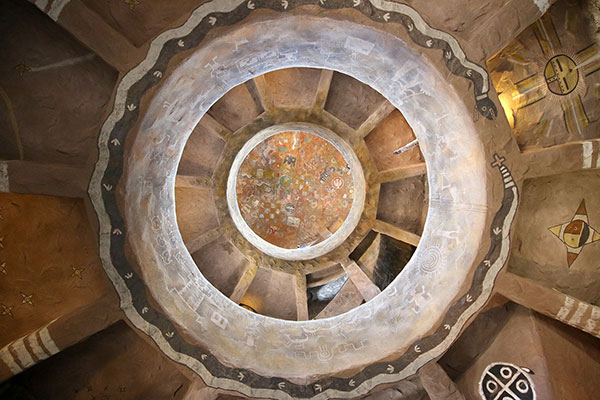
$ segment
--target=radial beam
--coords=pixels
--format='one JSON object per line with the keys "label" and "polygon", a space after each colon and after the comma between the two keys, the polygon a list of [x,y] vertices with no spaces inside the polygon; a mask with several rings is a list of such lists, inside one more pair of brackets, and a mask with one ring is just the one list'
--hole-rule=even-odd
{"label": "radial beam", "polygon": [[314,104],[313,108],[316,110],[324,110],[325,106],[328,96],[334,71],[330,70],[322,69],[315,96]]}
{"label": "radial beam", "polygon": [[295,295],[297,314],[297,321],[304,321],[308,320],[308,311],[307,288],[307,283],[306,276],[303,272],[299,271],[295,273]]}
{"label": "radial beam", "polygon": [[214,183],[211,178],[204,178],[195,176],[181,175],[176,175],[175,187],[189,188],[202,189],[210,189],[213,187]]}
{"label": "radial beam", "polygon": [[29,161],[12,160],[14,161],[0,161],[0,192],[4,192],[28,194],[35,194],[65,197],[82,198],[86,196],[87,184],[91,173],[86,167],[76,167],[64,165],[38,163]]}
{"label": "radial beam", "polygon": [[588,333],[599,338],[600,338],[600,307],[578,300],[555,289],[544,286],[530,279],[522,277],[512,273],[506,272],[498,276],[495,286],[495,289],[499,294],[516,303]]}
{"label": "radial beam", "polygon": [[227,142],[231,137],[233,133],[227,128],[220,123],[207,113],[201,118],[199,124],[216,134],[220,136],[223,140]]}
{"label": "radial beam", "polygon": [[340,136],[349,142],[355,135],[355,130],[348,125],[343,121],[338,118],[332,114],[324,110],[319,113],[319,118],[326,122],[326,125],[336,132]]}
{"label": "radial beam", "polygon": [[121,313],[118,307],[118,301],[115,294],[111,291],[97,301],[82,307],[69,314],[64,315],[28,334],[8,344],[0,349],[0,383],[26,369],[51,356],[73,345],[106,328],[121,318]]}
{"label": "radial beam", "polygon": [[465,400],[464,395],[459,390],[454,382],[449,377],[443,369],[435,360],[424,365],[418,372],[419,378],[430,400]]}
{"label": "radial beam", "polygon": [[355,135],[354,140],[357,141],[363,139],[395,110],[395,106],[385,99],[377,108],[358,128]]}
{"label": "radial beam", "polygon": [[509,0],[505,5],[493,8],[494,11],[488,13],[486,17],[479,19],[479,23],[471,27],[470,32],[467,38],[466,50],[467,54],[473,54],[476,61],[484,63],[516,38],[523,31],[538,20],[556,0],[537,1]]}
{"label": "radial beam", "polygon": [[258,265],[253,261],[249,260],[244,267],[242,274],[231,294],[229,297],[232,301],[239,304],[246,293],[256,275],[258,271]]}
{"label": "radial beam", "polygon": [[373,230],[382,234],[384,234],[402,242],[407,243],[413,246],[418,246],[420,240],[420,236],[408,231],[402,229],[396,226],[381,220],[376,220],[373,227]]}
{"label": "radial beam", "polygon": [[205,232],[185,243],[186,247],[191,255],[192,254],[201,249],[208,244],[214,241],[221,236],[224,232],[225,226],[222,225]]}
{"label": "radial beam", "polygon": [[369,301],[380,293],[381,291],[371,280],[360,267],[357,263],[349,259],[348,259],[341,263],[341,264],[345,271],[348,275],[350,279],[362,296],[365,301]]}
{"label": "radial beam", "polygon": [[[383,171],[378,174],[377,178],[377,182],[382,183],[394,181],[427,174],[426,164],[424,163],[412,164],[414,165],[400,167]],[[394,151],[390,148],[390,152]]]}
{"label": "radial beam", "polygon": [[266,111],[270,111],[275,108],[274,103],[270,90],[269,85],[264,75],[261,75],[254,78],[253,80],[259,95],[262,108]]}
{"label": "radial beam", "polygon": [[353,280],[348,279],[336,295],[314,319],[323,319],[339,315],[352,309],[359,306],[363,301],[363,296],[352,281]]}
{"label": "radial beam", "polygon": [[584,141],[567,143],[546,148],[526,150],[522,154],[522,163],[527,168],[524,174],[525,179],[556,175],[564,173],[590,169],[596,169],[600,168],[600,139],[592,139]]}
{"label": "radial beam", "polygon": [[30,0],[50,17],[69,32],[111,66],[120,72],[126,72],[142,58],[142,51],[131,43],[126,37],[106,23],[104,19],[90,9],[80,0],[55,0],[50,2]]}

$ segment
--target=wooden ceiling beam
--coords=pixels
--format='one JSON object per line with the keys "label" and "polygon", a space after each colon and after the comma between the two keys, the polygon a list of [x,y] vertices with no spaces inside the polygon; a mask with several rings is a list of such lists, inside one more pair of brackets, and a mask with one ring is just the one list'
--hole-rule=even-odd
{"label": "wooden ceiling beam", "polygon": [[10,161],[0,161],[0,192],[47,195],[61,197],[84,198],[87,194],[87,187],[91,173],[90,169],[85,167],[54,164],[41,163],[29,161],[12,160]]}
{"label": "wooden ceiling beam", "polygon": [[533,280],[508,272],[504,272],[496,279],[495,291],[506,298],[525,307],[588,333],[600,339],[600,307],[578,300],[555,289],[544,286]]}
{"label": "wooden ceiling beam", "polygon": [[80,0],[55,0],[48,2],[30,0],[56,22],[106,62],[119,72],[125,73],[141,60],[145,51],[135,46],[121,33],[112,27],[99,15],[90,9]]}
{"label": "wooden ceiling beam", "polygon": [[373,227],[373,230],[382,234],[384,234],[402,242],[407,243],[413,246],[418,246],[421,237],[413,233],[381,220],[376,220]]}

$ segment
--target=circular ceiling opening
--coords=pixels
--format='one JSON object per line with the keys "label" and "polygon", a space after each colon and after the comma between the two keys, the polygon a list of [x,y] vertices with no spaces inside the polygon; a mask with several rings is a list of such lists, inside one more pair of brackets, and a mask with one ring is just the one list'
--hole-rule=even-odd
{"label": "circular ceiling opening", "polygon": [[271,256],[289,260],[312,259],[327,253],[344,242],[359,222],[365,199],[365,181],[360,162],[349,145],[336,134],[320,126],[304,123],[288,123],[274,126],[260,131],[246,143],[238,153],[230,170],[227,187],[227,202],[234,223],[243,236],[258,249]]}

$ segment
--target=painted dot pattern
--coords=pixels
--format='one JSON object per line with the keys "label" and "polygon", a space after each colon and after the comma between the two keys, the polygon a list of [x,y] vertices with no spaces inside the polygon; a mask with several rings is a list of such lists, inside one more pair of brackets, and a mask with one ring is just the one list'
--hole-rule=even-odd
{"label": "painted dot pattern", "polygon": [[349,213],[353,200],[353,183],[351,169],[342,154],[328,141],[314,134],[299,131],[279,133],[269,137],[255,146],[244,160],[237,174],[236,195],[242,217],[251,229],[264,240],[280,248],[292,249],[308,247],[324,241],[332,235],[341,227]]}

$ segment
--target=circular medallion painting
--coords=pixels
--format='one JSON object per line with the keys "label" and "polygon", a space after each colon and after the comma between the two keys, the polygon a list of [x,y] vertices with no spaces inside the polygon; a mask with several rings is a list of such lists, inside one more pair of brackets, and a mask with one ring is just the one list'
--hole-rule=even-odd
{"label": "circular medallion painting", "polygon": [[307,132],[297,131],[279,133],[268,138],[256,146],[248,155],[238,171],[236,194],[242,216],[252,230],[262,238],[273,245],[289,249],[302,248],[314,245],[332,236],[342,225],[350,210],[353,199],[353,184],[350,166],[339,151],[330,143],[319,136]]}
{"label": "circular medallion painting", "polygon": [[234,222],[246,239],[263,252],[278,258],[291,259],[310,259],[323,254],[342,243],[357,225],[363,208],[365,193],[365,183],[361,165],[350,146],[333,132],[316,125],[291,123],[268,128],[256,134],[238,153],[230,171],[227,190],[228,205]]}

